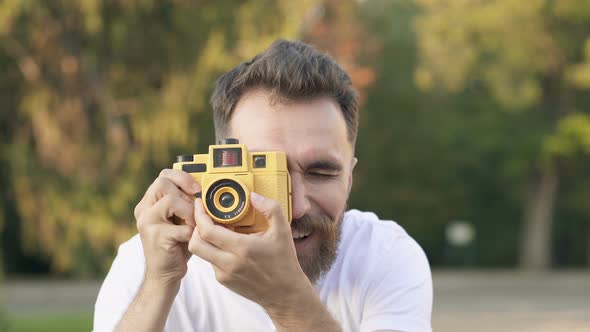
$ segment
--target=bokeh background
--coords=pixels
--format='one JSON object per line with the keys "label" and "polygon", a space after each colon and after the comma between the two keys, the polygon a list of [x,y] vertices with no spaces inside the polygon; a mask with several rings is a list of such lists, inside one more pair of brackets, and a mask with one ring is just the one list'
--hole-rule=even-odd
{"label": "bokeh background", "polygon": [[[422,245],[435,272],[435,292],[443,297],[464,285],[473,285],[466,297],[498,280],[498,290],[538,283],[540,289],[554,284],[556,293],[578,295],[588,286],[590,259],[590,2],[586,0],[324,0],[233,1],[145,0],[3,0],[0,5],[0,245],[5,297],[39,296],[43,289],[61,289],[73,299],[85,284],[95,293],[120,244],[136,233],[132,209],[162,168],[170,167],[176,155],[202,152],[215,141],[208,99],[217,76],[266,48],[276,38],[301,39],[332,55],[350,73],[361,96],[360,130],[356,153],[359,160],[349,205],[398,222]],[[54,312],[11,307],[9,298],[0,313],[0,331],[90,330],[91,310]],[[456,305],[455,315],[436,318],[441,331],[460,330],[463,310],[487,296],[464,299],[465,308]],[[556,308],[590,310],[590,301],[549,296],[538,301],[558,302]],[[556,322],[550,331],[557,331],[565,325]]]}

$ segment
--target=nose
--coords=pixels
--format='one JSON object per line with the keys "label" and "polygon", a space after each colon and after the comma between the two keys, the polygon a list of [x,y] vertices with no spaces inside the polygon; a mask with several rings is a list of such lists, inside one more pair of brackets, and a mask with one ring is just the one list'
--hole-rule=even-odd
{"label": "nose", "polygon": [[291,174],[292,198],[292,219],[298,219],[304,216],[310,209],[311,205],[306,192],[305,185],[303,177],[299,174]]}

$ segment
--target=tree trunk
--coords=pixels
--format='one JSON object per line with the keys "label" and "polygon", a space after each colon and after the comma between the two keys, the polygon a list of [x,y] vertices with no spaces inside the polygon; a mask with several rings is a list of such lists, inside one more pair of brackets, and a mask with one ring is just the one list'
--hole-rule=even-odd
{"label": "tree trunk", "polygon": [[524,224],[522,236],[520,255],[520,267],[527,269],[545,270],[551,267],[552,250],[551,239],[553,223],[554,209],[559,183],[559,178],[556,170],[550,166],[542,169],[540,175],[534,177],[524,214]]}

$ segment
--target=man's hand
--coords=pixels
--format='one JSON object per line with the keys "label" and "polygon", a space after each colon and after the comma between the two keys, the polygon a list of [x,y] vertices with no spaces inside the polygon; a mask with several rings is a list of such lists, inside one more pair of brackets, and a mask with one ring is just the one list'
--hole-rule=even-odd
{"label": "man's hand", "polygon": [[[188,197],[201,189],[189,173],[178,170],[170,169],[164,169],[148,189],[143,198],[136,207],[134,212],[137,222],[137,226],[142,242],[146,263],[146,270],[145,277],[146,281],[152,281],[165,284],[173,284],[180,281],[187,272],[187,262],[190,256],[187,246],[192,235],[195,224],[193,212],[193,200]],[[184,224],[174,224],[174,216],[184,219]]]}
{"label": "man's hand", "polygon": [[[165,169],[147,190],[143,198],[138,204],[134,211],[146,261],[146,268],[144,280],[135,298],[117,325],[115,331],[159,332],[163,330],[168,315],[179,288],[181,279],[186,275],[188,259],[192,256],[188,250],[188,242],[192,235],[195,224],[193,212],[194,202],[188,197],[201,190],[190,174],[177,170]],[[174,217],[185,219],[182,223],[175,222]]]}
{"label": "man's hand", "polygon": [[323,306],[312,285],[305,275],[298,262],[290,226],[282,212],[278,202],[253,193],[250,196],[251,205],[259,212],[266,216],[269,226],[265,232],[252,234],[242,234],[234,232],[214,223],[206,213],[201,199],[195,200],[195,213],[196,229],[189,243],[189,250],[196,255],[210,262],[213,266],[218,281],[235,292],[261,305],[269,314],[279,331],[308,331],[312,330],[333,331],[341,330]]}

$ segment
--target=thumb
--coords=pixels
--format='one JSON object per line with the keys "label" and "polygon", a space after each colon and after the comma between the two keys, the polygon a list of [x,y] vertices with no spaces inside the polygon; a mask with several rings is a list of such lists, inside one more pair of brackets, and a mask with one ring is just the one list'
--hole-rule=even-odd
{"label": "thumb", "polygon": [[269,224],[269,230],[273,229],[276,230],[290,228],[279,202],[273,199],[267,198],[254,192],[250,192],[250,201],[253,207],[259,212],[264,215],[267,220]]}

